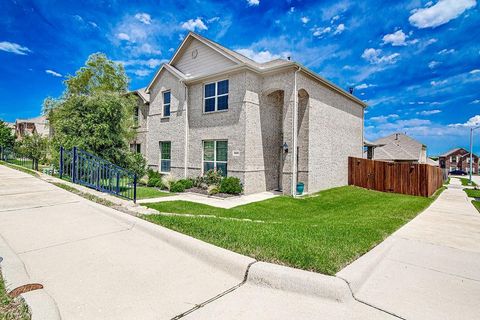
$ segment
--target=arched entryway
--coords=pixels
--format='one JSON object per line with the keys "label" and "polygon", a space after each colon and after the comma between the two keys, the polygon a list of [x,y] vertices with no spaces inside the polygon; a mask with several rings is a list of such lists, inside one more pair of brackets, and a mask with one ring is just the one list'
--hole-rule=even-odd
{"label": "arched entryway", "polygon": [[308,191],[308,175],[309,169],[308,165],[309,147],[309,95],[307,91],[301,88],[298,92],[298,115],[297,119],[298,123],[297,128],[297,182],[302,182],[305,186],[305,191]]}

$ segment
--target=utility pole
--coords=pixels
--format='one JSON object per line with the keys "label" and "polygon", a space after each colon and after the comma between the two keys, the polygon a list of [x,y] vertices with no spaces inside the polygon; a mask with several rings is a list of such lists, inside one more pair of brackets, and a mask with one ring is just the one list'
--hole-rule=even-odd
{"label": "utility pole", "polygon": [[478,127],[474,127],[470,128],[470,165],[469,176],[470,186],[472,183],[472,179],[473,161],[473,131],[479,128],[480,128],[480,126],[476,126]]}

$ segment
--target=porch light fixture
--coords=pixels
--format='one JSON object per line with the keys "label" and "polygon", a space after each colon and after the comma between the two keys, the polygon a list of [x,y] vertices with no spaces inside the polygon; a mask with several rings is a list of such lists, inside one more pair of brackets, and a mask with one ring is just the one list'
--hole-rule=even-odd
{"label": "porch light fixture", "polygon": [[288,153],[288,144],[285,142],[283,145],[283,149],[285,153]]}

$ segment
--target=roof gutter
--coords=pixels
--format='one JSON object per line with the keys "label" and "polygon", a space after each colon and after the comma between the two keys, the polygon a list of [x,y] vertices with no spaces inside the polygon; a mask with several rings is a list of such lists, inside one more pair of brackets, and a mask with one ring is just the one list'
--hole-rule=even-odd
{"label": "roof gutter", "polygon": [[297,154],[298,136],[298,97],[297,78],[297,74],[303,69],[299,65],[298,68],[294,73],[294,101],[292,121],[292,131],[293,129],[292,136],[293,141],[292,166],[292,187],[291,191],[293,196],[296,197],[296,188],[298,177],[298,158]]}

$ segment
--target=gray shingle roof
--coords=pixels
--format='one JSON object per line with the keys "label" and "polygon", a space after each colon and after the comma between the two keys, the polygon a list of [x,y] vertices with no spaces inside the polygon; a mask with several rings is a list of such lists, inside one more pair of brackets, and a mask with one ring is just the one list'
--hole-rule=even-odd
{"label": "gray shingle roof", "polygon": [[371,143],[374,144],[379,145],[383,144],[383,146],[375,148],[374,155],[374,160],[402,160],[419,161],[421,156],[422,148],[426,147],[418,141],[402,133],[395,133],[393,134],[376,140]]}

